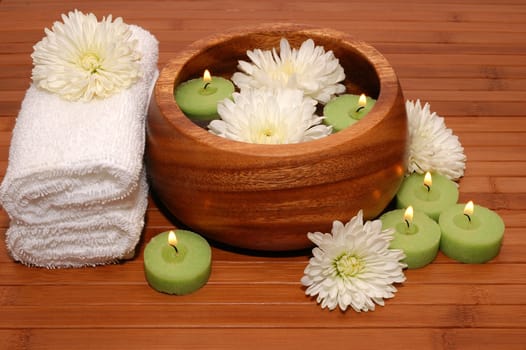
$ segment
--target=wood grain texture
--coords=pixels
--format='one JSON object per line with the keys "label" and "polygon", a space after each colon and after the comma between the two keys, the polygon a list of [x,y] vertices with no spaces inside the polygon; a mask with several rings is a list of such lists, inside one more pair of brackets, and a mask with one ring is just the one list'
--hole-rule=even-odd
{"label": "wood grain texture", "polygon": [[[383,56],[372,47],[341,32],[286,24],[274,24],[237,29],[202,40],[170,60],[160,73],[151,105],[147,126],[147,167],[153,190],[168,210],[185,224],[210,238],[236,247],[272,251],[298,250],[312,246],[304,232],[330,230],[333,220],[347,220],[362,208],[366,219],[374,218],[384,210],[394,196],[402,180],[406,150],[406,119],[404,99],[395,73]],[[268,50],[279,46],[279,40],[284,37],[296,48],[309,38],[333,52],[346,72],[347,93],[363,93],[377,100],[373,110],[355,125],[328,137],[309,142],[283,145],[259,145],[233,141],[213,135],[206,130],[193,124],[180,110],[173,97],[174,88],[191,78],[199,77],[205,69],[210,69],[214,74],[230,78],[235,71],[239,60],[247,60],[246,51],[257,48]]]}
{"label": "wood grain texture", "polygon": [[[195,1],[127,0],[91,1],[81,0],[1,0],[0,5],[0,178],[6,171],[11,134],[22,99],[30,81],[32,47],[61,14],[75,8],[101,16],[111,13],[148,29],[160,40],[160,68],[195,41],[242,25],[251,26],[272,22],[289,22],[341,31],[372,44],[387,58],[397,74],[405,97],[430,102],[432,110],[445,117],[446,123],[462,141],[468,159],[466,175],[460,182],[461,201],[472,199],[498,212],[507,224],[501,254],[485,265],[468,265],[457,263],[440,253],[432,264],[422,269],[406,271],[407,281],[399,287],[396,296],[374,312],[360,313],[321,310],[311,298],[306,297],[299,281],[310,256],[309,250],[292,254],[260,253],[234,249],[213,242],[213,263],[210,283],[194,294],[178,297],[156,293],[146,283],[142,266],[144,244],[156,234],[180,224],[163,207],[155,196],[150,197],[145,230],[135,258],[117,265],[71,270],[49,270],[26,267],[11,261],[4,244],[0,244],[0,349],[147,349],[151,348],[204,349],[361,349],[380,348],[397,349],[526,349],[526,137],[526,3],[522,0],[406,0],[371,0],[366,2],[353,0],[302,1],[208,0]],[[5,212],[0,210],[0,238],[4,239],[9,220]]]}

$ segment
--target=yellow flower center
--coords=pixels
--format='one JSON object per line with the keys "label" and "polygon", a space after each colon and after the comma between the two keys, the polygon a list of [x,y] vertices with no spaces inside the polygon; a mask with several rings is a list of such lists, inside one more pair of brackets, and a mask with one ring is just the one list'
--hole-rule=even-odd
{"label": "yellow flower center", "polygon": [[286,84],[289,80],[291,76],[297,73],[296,67],[293,61],[289,60],[277,66],[272,70],[267,71],[272,77],[273,80],[281,81],[281,82]]}
{"label": "yellow flower center", "polygon": [[273,143],[272,138],[275,134],[275,130],[269,127],[268,127],[261,129],[256,137],[256,143],[262,144],[266,144]]}
{"label": "yellow flower center", "polygon": [[252,139],[252,142],[260,144],[264,144],[283,143],[283,132],[278,129],[274,124],[267,125],[263,125],[255,130],[254,131]]}
{"label": "yellow flower center", "polygon": [[86,52],[81,58],[80,61],[80,65],[84,70],[88,71],[92,74],[97,72],[98,69],[102,66],[100,61],[101,61],[99,57],[95,54],[90,52]]}
{"label": "yellow flower center", "polygon": [[262,134],[267,137],[270,137],[274,135],[274,130],[270,129],[272,128],[267,128],[263,130],[262,129]]}
{"label": "yellow flower center", "polygon": [[295,67],[292,61],[289,60],[281,65],[281,71],[285,73],[289,76],[295,73]]}
{"label": "yellow flower center", "polygon": [[357,275],[364,270],[365,264],[361,259],[353,255],[352,255],[346,253],[334,260],[334,266],[337,272],[337,275],[343,278],[348,277],[353,277]]}

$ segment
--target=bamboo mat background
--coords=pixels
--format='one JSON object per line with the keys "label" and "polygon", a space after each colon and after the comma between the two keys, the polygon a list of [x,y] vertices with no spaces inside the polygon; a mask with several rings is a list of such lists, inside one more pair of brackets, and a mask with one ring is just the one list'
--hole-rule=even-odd
{"label": "bamboo mat background", "polygon": [[[44,36],[44,29],[60,18],[60,14],[76,8],[101,17],[110,13],[149,30],[160,40],[160,66],[191,42],[232,27],[270,22],[293,22],[331,28],[349,33],[371,44],[388,58],[398,75],[406,98],[430,102],[432,110],[446,118],[446,123],[460,138],[468,158],[466,173],[460,184],[461,201],[473,200],[498,212],[507,224],[501,254],[491,262],[481,265],[466,265],[455,262],[440,254],[434,263],[422,269],[406,271],[407,282],[400,286],[396,296],[374,312],[362,313],[323,310],[305,294],[299,282],[310,254],[276,257],[244,254],[214,246],[213,251],[213,271],[209,283],[196,293],[181,297],[163,295],[148,288],[143,275],[142,249],[151,236],[174,226],[151,199],[147,213],[147,223],[139,254],[134,260],[118,265],[72,270],[48,270],[21,266],[9,258],[4,244],[0,244],[0,349],[100,349],[199,348],[214,349],[273,348],[306,349],[324,346],[328,349],[367,348],[416,349],[526,349],[526,31],[526,3],[522,0],[456,0],[280,1],[225,0],[173,1],[118,1],[1,0],[0,8],[0,177],[5,173],[12,128],[30,79],[32,46]],[[9,223],[7,215],[0,211],[0,236],[3,240]]]}

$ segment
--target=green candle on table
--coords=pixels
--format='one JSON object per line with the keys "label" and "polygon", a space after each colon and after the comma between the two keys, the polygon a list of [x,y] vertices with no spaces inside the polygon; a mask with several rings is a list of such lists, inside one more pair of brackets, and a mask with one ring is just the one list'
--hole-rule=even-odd
{"label": "green candle on table", "polygon": [[164,232],[152,238],[146,247],[144,253],[144,266],[146,278],[151,287],[160,292],[171,294],[183,295],[191,293],[202,287],[208,280],[211,269],[211,248],[205,239],[197,234],[190,231],[180,230],[174,231]]}
{"label": "green candle on table", "polygon": [[346,94],[334,98],[325,105],[323,112],[325,118],[324,123],[332,126],[335,132],[340,131],[362,119],[373,107],[376,101],[375,99],[368,97],[364,94],[359,95],[350,94]]}
{"label": "green candle on table", "polygon": [[209,71],[205,70],[203,78],[193,79],[181,84],[175,89],[174,96],[177,103],[186,116],[194,120],[209,121],[218,118],[217,107],[218,102],[226,98],[230,98],[235,89],[233,83],[229,80],[219,77],[212,77]]}
{"label": "green candle on table", "polygon": [[482,206],[475,205],[470,201],[466,205],[458,204],[446,210],[440,215],[439,222],[442,232],[442,237],[440,245],[440,249],[444,254],[453,259],[465,263],[484,263],[494,258],[499,253],[505,228],[504,222],[498,214]]}
{"label": "green candle on table", "polygon": [[391,211],[384,214],[380,217],[383,229],[391,228],[395,229],[394,237],[390,244],[390,249],[402,249],[407,257],[401,261],[407,264],[409,269],[414,269],[423,267],[432,262],[435,258],[439,248],[441,233],[440,228],[436,222],[423,213],[415,210],[410,206],[406,209],[400,209]]}
{"label": "green candle on table", "polygon": [[454,182],[441,175],[436,173],[432,174],[428,172],[425,175],[414,173],[404,179],[396,196],[396,204],[397,208],[405,208],[411,205],[416,210],[422,211],[437,222],[442,211],[457,203],[459,195],[458,188]]}

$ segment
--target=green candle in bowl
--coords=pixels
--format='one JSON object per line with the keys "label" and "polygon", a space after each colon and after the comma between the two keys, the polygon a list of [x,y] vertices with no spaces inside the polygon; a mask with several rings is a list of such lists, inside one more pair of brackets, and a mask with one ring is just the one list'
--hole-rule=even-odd
{"label": "green candle in bowl", "polygon": [[208,121],[218,118],[217,107],[218,102],[226,98],[230,98],[235,89],[233,83],[229,80],[221,77],[211,76],[209,71],[205,70],[203,77],[189,80],[178,85],[174,93],[175,100],[185,115],[191,119],[196,120],[203,120]]}
{"label": "green candle in bowl", "polygon": [[332,126],[334,132],[340,131],[362,119],[372,109],[376,102],[376,100],[363,94],[359,96],[354,94],[346,94],[337,97],[328,102],[323,109],[324,118],[324,124]]}

